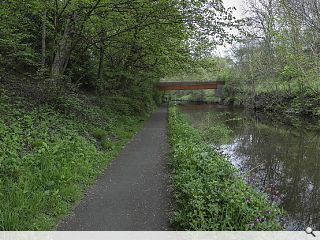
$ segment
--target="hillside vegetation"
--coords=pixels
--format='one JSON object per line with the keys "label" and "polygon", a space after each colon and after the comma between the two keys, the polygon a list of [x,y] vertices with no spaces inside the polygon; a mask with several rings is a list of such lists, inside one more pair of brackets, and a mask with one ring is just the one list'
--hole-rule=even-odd
{"label": "hillside vegetation", "polygon": [[55,100],[55,104],[36,105],[29,99],[15,96],[6,89],[0,87],[0,184],[0,230],[48,230],[54,228],[58,220],[65,216],[76,202],[80,200],[87,186],[93,183],[96,178],[113,158],[118,154],[122,147],[133,135],[142,124],[147,115],[142,113],[137,114],[138,102],[133,102],[127,98],[99,98],[77,94],[62,96]]}

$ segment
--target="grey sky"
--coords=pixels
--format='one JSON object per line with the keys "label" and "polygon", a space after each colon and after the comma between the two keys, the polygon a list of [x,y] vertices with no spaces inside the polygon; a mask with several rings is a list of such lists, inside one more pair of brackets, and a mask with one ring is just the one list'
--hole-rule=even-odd
{"label": "grey sky", "polygon": [[245,0],[223,0],[225,7],[233,7],[233,6],[237,8],[236,12],[234,13],[236,17],[240,17],[244,15],[242,14],[243,10],[243,7]]}

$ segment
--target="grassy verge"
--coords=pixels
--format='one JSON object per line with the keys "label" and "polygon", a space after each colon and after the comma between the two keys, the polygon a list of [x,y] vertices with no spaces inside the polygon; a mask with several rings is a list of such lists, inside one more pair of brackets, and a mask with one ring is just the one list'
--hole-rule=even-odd
{"label": "grassy verge", "polygon": [[0,88],[0,230],[49,230],[54,228],[59,220],[67,214],[75,203],[80,200],[87,186],[93,183],[97,177],[111,160],[118,154],[122,147],[142,125],[145,115],[133,113],[137,103],[125,98],[101,98],[81,95],[69,95],[55,99],[54,104],[35,104],[28,99],[11,96],[11,92]]}
{"label": "grassy verge", "polygon": [[282,229],[280,222],[282,213],[280,209],[268,202],[265,195],[258,192],[248,185],[238,176],[237,171],[228,161],[207,145],[201,134],[188,123],[181,113],[180,114],[174,106],[169,109],[169,120],[170,142],[172,150],[173,181],[175,186],[175,190],[177,206],[177,210],[172,223],[180,230],[278,230]]}

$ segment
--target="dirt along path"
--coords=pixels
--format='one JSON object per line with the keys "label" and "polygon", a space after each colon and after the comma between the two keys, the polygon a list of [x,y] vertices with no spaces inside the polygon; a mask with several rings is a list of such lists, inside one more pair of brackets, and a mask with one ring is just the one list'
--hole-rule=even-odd
{"label": "dirt along path", "polygon": [[167,155],[169,150],[166,133],[167,129],[167,107],[160,107],[145,124],[145,125],[129,143],[125,147],[118,157],[110,164],[101,177],[97,180],[96,184],[89,189],[85,197],[66,220],[62,222],[58,225],[57,230],[94,230],[98,231],[107,230],[124,230],[140,230],[168,230],[169,224],[169,215],[172,210],[171,199],[172,198],[170,190],[167,161]]}

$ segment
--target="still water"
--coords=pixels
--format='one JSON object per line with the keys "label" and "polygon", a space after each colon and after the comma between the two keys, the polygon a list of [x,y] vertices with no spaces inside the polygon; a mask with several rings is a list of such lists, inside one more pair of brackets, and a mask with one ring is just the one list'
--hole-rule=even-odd
{"label": "still water", "polygon": [[261,117],[253,117],[246,113],[241,109],[233,109],[216,105],[191,105],[181,105],[180,108],[186,114],[196,128],[201,128],[224,122],[232,131],[230,136],[217,146],[222,154],[225,154],[232,164],[239,169],[246,181],[258,189],[268,194],[269,200],[275,202],[288,213],[288,222],[286,226],[288,230],[304,230],[308,225],[316,230],[320,230],[320,134],[318,133],[307,131],[303,125],[297,128],[282,126],[261,119]]}

